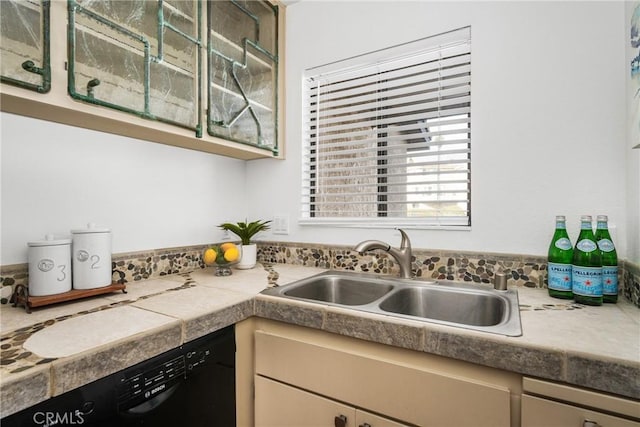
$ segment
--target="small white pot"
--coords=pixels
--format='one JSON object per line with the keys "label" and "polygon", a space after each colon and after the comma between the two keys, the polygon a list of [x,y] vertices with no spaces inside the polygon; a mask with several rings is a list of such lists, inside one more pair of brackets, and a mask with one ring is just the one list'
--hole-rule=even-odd
{"label": "small white pot", "polygon": [[67,292],[72,289],[71,246],[71,239],[59,239],[55,240],[53,235],[47,235],[44,241],[28,242],[28,263],[29,278],[28,287],[30,296],[43,296],[57,294]]}
{"label": "small white pot", "polygon": [[72,238],[72,255],[73,281],[72,285],[74,289],[92,289],[107,286],[112,283],[111,237],[110,229],[104,228],[97,228],[94,223],[89,223],[87,228],[81,229],[71,230]]}
{"label": "small white pot", "polygon": [[240,269],[250,269],[256,266],[257,244],[251,244],[249,245],[241,245],[241,257],[239,262],[235,266],[235,268]]}

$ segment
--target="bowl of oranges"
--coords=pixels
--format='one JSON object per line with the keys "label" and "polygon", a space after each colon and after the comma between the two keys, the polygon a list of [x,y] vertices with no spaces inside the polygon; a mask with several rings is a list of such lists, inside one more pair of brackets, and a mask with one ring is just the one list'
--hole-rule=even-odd
{"label": "bowl of oranges", "polygon": [[228,276],[232,274],[231,265],[236,264],[240,259],[240,250],[234,243],[228,242],[223,243],[223,244],[212,246],[206,249],[203,254],[203,261],[206,266],[215,266],[215,276]]}

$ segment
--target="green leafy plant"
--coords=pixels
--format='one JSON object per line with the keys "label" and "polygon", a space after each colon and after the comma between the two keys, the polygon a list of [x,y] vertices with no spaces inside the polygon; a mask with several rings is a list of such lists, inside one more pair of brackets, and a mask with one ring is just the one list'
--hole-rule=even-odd
{"label": "green leafy plant", "polygon": [[252,222],[224,223],[218,226],[220,228],[231,232],[235,234],[240,238],[243,245],[249,245],[252,237],[259,232],[267,230],[271,227],[268,225],[271,221],[270,220],[264,221],[257,220]]}

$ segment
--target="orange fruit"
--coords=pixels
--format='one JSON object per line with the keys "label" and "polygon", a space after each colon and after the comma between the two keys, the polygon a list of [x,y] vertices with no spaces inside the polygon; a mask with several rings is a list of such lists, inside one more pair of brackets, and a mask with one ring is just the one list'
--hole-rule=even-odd
{"label": "orange fruit", "polygon": [[206,249],[203,255],[203,262],[207,265],[213,265],[215,262],[217,255],[217,251],[213,248],[210,248]]}
{"label": "orange fruit", "polygon": [[221,250],[224,252],[228,249],[232,247],[235,247],[235,244],[231,242],[225,242],[220,245]]}
{"label": "orange fruit", "polygon": [[238,249],[234,244],[233,247],[228,247],[224,252],[224,259],[229,262],[233,262],[238,260],[239,259],[240,253]]}

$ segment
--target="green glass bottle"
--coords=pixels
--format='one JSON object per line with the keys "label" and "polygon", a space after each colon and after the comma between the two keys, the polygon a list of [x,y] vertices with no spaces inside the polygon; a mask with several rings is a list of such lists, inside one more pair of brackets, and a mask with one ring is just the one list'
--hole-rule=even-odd
{"label": "green glass bottle", "polygon": [[618,298],[618,266],[617,253],[608,229],[608,217],[605,215],[599,215],[597,218],[597,223],[595,236],[600,252],[601,250],[602,265],[603,299],[604,303],[616,303]]}
{"label": "green glass bottle", "polygon": [[581,226],[579,236],[574,251],[572,265],[572,289],[574,296],[574,300],[578,303],[589,305],[603,305],[602,268],[601,253],[598,248],[592,228],[592,217],[588,215],[581,216]]}
{"label": "green glass bottle", "polygon": [[565,216],[556,216],[556,222],[555,231],[548,250],[548,291],[550,296],[558,298],[569,299],[573,299],[572,286],[572,273],[573,247],[566,230],[566,221]]}

